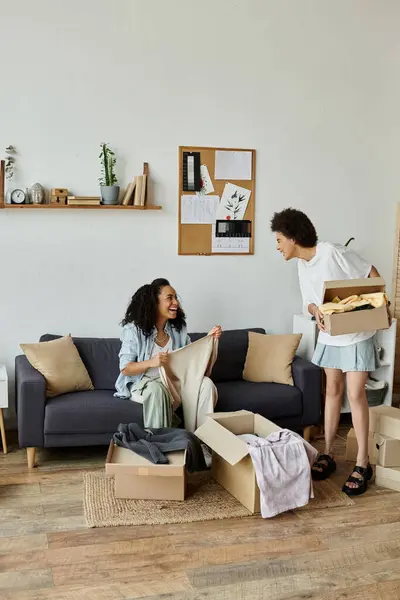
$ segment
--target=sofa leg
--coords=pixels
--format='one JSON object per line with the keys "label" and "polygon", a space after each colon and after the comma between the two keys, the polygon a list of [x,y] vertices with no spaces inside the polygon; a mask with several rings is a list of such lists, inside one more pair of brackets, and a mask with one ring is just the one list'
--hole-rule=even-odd
{"label": "sofa leg", "polygon": [[27,454],[28,468],[31,469],[35,467],[36,452],[36,448],[34,447],[30,447],[28,448],[27,449]]}
{"label": "sofa leg", "polygon": [[311,438],[311,434],[312,428],[311,426],[304,428],[303,433],[303,437],[305,441],[310,442]]}

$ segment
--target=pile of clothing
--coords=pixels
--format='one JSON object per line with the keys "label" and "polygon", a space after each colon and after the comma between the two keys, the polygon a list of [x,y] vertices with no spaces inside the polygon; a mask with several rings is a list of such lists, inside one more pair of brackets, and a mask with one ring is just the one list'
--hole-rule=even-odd
{"label": "pile of clothing", "polygon": [[170,452],[186,450],[186,467],[189,472],[202,471],[207,468],[202,447],[197,437],[192,433],[182,429],[172,428],[145,429],[134,423],[128,424],[120,424],[113,437],[114,443],[120,447],[132,450],[133,452],[155,464],[169,464],[168,453]]}
{"label": "pile of clothing", "polygon": [[304,506],[309,502],[310,498],[314,498],[311,468],[317,457],[317,451],[299,435],[287,429],[282,429],[268,435],[265,439],[253,434],[243,434],[236,436],[249,445],[249,451],[253,464],[260,493],[261,514],[263,518],[270,518],[284,512]]}
{"label": "pile of clothing", "polygon": [[355,295],[350,296],[342,300],[338,297],[334,298],[332,302],[325,303],[318,308],[323,315],[339,314],[347,312],[377,308],[380,308],[388,305],[388,299],[386,293],[382,292],[377,292],[375,293],[363,294],[359,296]]}

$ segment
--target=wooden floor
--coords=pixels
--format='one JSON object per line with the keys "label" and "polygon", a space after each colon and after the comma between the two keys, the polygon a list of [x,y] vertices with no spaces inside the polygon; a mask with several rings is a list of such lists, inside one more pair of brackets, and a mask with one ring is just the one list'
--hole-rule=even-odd
{"label": "wooden floor", "polygon": [[[104,466],[104,450],[90,449],[39,453],[40,467],[31,472],[27,470],[24,453],[13,447],[8,455],[0,455],[0,600],[117,600],[138,598],[180,600],[277,599],[356,600],[400,600],[400,494],[371,487],[367,495],[358,499],[354,507],[317,510],[286,514],[272,520],[250,518],[180,525],[89,529],[85,527],[82,506],[82,470]],[[336,480],[342,484],[351,466],[340,460]],[[343,453],[344,442],[338,438],[337,453]]]}

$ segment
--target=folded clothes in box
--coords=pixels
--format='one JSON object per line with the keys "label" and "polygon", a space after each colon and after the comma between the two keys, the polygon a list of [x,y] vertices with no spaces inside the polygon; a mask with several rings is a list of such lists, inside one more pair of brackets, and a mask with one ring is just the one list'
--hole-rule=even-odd
{"label": "folded clothes in box", "polygon": [[367,278],[365,279],[355,279],[336,281],[326,281],[324,285],[324,292],[323,301],[320,309],[323,314],[325,330],[332,336],[342,335],[351,333],[366,332],[388,329],[390,325],[388,311],[385,281],[381,278]]}
{"label": "folded clothes in box", "polygon": [[319,308],[323,315],[327,315],[338,314],[363,309],[380,308],[386,306],[388,303],[387,295],[383,292],[378,292],[369,294],[353,295],[349,296],[341,300],[337,295],[333,300],[322,305]]}

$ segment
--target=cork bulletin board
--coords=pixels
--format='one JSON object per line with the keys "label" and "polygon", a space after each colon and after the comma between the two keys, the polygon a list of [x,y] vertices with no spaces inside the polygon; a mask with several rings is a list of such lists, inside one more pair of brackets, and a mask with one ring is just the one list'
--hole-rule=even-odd
{"label": "cork bulletin board", "polygon": [[178,255],[204,255],[208,256],[235,255],[254,255],[255,186],[255,172],[256,150],[249,149],[180,146],[179,150],[178,231]]}

